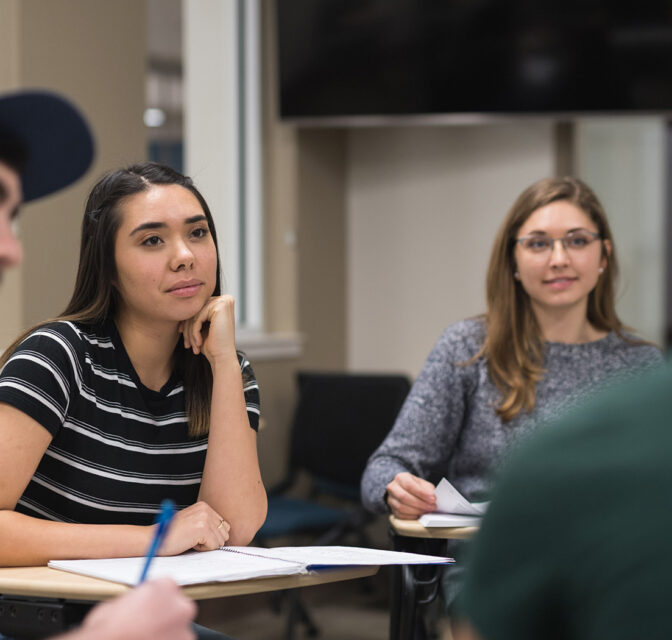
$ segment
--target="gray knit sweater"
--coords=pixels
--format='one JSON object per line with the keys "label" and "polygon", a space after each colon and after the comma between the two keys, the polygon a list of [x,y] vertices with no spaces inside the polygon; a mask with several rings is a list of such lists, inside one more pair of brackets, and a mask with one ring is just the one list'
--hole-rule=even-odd
{"label": "gray knit sweater", "polygon": [[385,511],[384,495],[386,486],[399,472],[407,471],[436,483],[443,475],[470,501],[486,499],[489,486],[489,476],[496,462],[513,442],[540,422],[552,417],[607,381],[662,362],[661,352],[654,346],[630,344],[612,332],[598,341],[579,344],[546,343],[545,375],[536,388],[536,404],[533,411],[520,413],[506,424],[495,413],[501,395],[490,378],[484,357],[466,366],[457,364],[470,360],[480,349],[485,337],[485,325],[482,319],[471,319],[454,324],[446,329],[432,351],[406,400],[390,433],[369,460],[362,481],[362,498],[365,506],[376,513]]}

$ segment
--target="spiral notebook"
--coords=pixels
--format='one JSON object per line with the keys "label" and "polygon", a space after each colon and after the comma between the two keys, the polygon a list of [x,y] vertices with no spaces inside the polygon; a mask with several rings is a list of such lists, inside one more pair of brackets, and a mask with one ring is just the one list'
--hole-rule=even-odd
{"label": "spiral notebook", "polygon": [[[268,549],[253,547],[224,547],[210,552],[190,552],[176,556],[154,558],[149,571],[149,579],[166,576],[170,577],[179,585],[234,581],[254,578],[307,573],[311,571],[338,567],[371,566],[402,564],[446,564],[454,562],[451,558],[348,546],[320,546],[316,547],[281,547]],[[133,586],[138,584],[145,558],[141,557],[83,560],[53,560],[48,563],[49,567]]]}

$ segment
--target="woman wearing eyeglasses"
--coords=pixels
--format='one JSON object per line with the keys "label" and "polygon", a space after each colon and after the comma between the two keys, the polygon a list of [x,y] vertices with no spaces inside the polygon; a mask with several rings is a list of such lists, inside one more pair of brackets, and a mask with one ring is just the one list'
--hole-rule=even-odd
{"label": "woman wearing eyeglasses", "polygon": [[490,472],[507,447],[519,437],[605,382],[662,360],[660,349],[626,332],[614,309],[614,292],[617,267],[614,244],[605,213],[591,189],[576,178],[550,178],[531,185],[517,199],[500,228],[492,250],[487,277],[487,312],[480,317],[463,321],[447,328],[430,354],[388,437],[371,457],[361,483],[364,505],[372,511],[390,511],[400,519],[414,519],[435,509],[434,483],[444,476],[471,502],[487,499]]}

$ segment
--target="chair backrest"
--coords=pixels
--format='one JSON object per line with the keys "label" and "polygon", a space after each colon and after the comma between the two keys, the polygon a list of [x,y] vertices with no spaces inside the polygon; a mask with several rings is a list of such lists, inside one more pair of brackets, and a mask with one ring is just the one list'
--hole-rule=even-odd
{"label": "chair backrest", "polygon": [[372,375],[302,371],[297,373],[298,391],[298,402],[293,421],[290,460],[291,468],[307,470],[322,487],[344,497],[357,498],[359,494],[359,483],[368,459],[390,430],[411,386],[408,377],[401,375],[376,374]]}

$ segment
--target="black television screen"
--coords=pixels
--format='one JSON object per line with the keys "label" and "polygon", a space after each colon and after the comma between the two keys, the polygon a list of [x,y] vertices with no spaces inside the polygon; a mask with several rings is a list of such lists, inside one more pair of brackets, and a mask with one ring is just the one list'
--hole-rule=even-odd
{"label": "black television screen", "polygon": [[289,119],[470,113],[485,114],[538,113],[659,112],[672,110],[672,0],[641,0],[637,2],[618,0],[277,0],[276,9],[279,67],[281,117]]}

